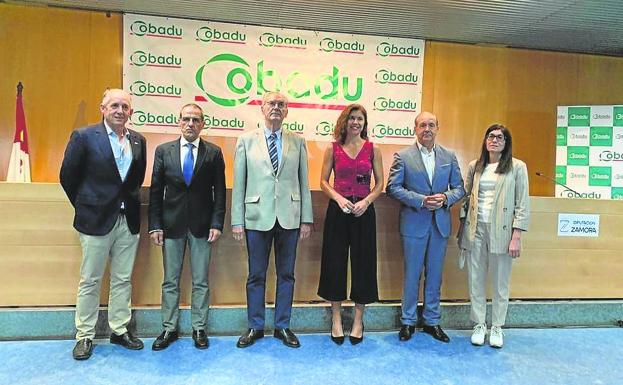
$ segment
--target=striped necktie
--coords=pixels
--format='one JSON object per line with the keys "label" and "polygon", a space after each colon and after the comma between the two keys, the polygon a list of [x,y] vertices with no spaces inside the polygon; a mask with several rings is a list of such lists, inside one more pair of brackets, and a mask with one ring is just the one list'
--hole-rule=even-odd
{"label": "striped necktie", "polygon": [[269,137],[269,154],[273,169],[275,174],[277,173],[278,167],[278,159],[276,143],[277,137],[276,133],[272,133]]}

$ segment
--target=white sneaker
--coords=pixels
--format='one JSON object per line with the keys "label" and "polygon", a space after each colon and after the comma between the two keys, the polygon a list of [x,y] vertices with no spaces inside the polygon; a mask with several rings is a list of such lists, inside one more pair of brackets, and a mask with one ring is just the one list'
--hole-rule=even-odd
{"label": "white sneaker", "polygon": [[478,324],[474,326],[472,335],[471,336],[471,343],[474,345],[481,346],[484,344],[485,340],[486,333],[487,331],[486,324]]}
{"label": "white sneaker", "polygon": [[502,348],[503,344],[503,335],[504,335],[501,327],[499,326],[492,326],[489,338],[489,343],[491,347],[498,348]]}

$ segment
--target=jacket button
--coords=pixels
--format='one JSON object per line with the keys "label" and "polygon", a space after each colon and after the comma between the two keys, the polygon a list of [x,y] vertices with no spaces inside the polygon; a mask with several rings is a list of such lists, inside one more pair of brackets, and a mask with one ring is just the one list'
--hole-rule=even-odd
{"label": "jacket button", "polygon": [[503,211],[506,212],[507,210],[506,206],[504,209],[503,207]]}
{"label": "jacket button", "polygon": [[507,228],[506,224],[505,226],[504,224],[503,229],[506,230]]}

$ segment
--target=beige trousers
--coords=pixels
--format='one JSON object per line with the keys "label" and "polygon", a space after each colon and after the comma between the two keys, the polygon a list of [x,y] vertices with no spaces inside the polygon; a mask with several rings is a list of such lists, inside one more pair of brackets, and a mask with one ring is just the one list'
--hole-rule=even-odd
{"label": "beige trousers", "polygon": [[492,326],[503,326],[505,323],[509,299],[509,290],[510,278],[513,260],[508,253],[502,254],[496,254],[490,253],[490,224],[478,222],[473,245],[467,259],[469,288],[471,304],[471,312],[470,317],[472,321],[478,324],[484,324],[486,319],[486,298],[487,278],[490,274],[492,286]]}
{"label": "beige trousers", "polygon": [[77,296],[75,322],[77,331],[76,339],[88,338],[93,339],[99,310],[101,285],[107,263],[110,257],[110,286],[108,306],[108,320],[111,330],[116,334],[121,335],[127,331],[127,326],[131,318],[131,277],[139,242],[139,234],[131,234],[124,215],[120,215],[112,230],[104,236],[95,236],[79,233],[83,256],[80,273],[80,279]]}

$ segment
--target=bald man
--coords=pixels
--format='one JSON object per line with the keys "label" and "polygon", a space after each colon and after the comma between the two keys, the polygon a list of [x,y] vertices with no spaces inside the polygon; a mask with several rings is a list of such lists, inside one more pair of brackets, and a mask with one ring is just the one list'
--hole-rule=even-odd
{"label": "bald man", "polygon": [[458,162],[454,153],[435,143],[436,136],[439,130],[438,118],[430,112],[422,112],[415,118],[415,131],[417,139],[413,145],[395,154],[387,185],[387,194],[401,203],[400,218],[400,231],[404,256],[404,279],[401,322],[402,326],[399,332],[399,340],[406,341],[410,339],[417,323],[417,310],[420,276],[424,270],[424,290],[423,331],[443,342],[449,342],[449,338],[440,327],[440,291],[447,241],[451,231],[450,207],[464,196],[465,192]]}
{"label": "bald man", "polygon": [[100,301],[100,289],[106,265],[110,260],[110,291],[108,309],[108,322],[112,331],[110,342],[134,350],[143,349],[143,343],[126,329],[131,319],[130,305],[131,299],[131,276],[139,240],[140,211],[139,190],[144,180],[146,165],[146,141],[142,135],[126,128],[125,125],[132,113],[131,96],[121,89],[110,89],[104,93],[100,108],[103,118],[99,123],[73,131],[66,149],[60,173],[60,182],[75,210],[74,227],[79,234],[83,255],[76,305],[75,321],[77,332],[76,336],[77,342],[73,350],[74,360],[85,360],[91,356]]}

